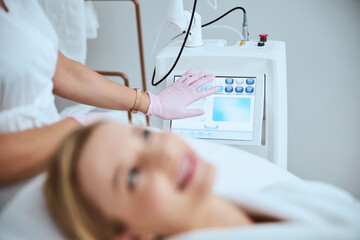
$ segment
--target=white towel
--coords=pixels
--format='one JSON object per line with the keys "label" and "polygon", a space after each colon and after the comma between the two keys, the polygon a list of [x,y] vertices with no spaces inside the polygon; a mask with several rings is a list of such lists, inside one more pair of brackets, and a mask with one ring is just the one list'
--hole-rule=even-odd
{"label": "white towel", "polygon": [[92,2],[81,0],[38,0],[44,11],[57,33],[59,40],[59,50],[66,56],[74,60],[84,64],[86,59],[86,48],[87,46],[86,42],[87,38],[97,38],[97,29],[99,26],[96,13],[94,8]]}

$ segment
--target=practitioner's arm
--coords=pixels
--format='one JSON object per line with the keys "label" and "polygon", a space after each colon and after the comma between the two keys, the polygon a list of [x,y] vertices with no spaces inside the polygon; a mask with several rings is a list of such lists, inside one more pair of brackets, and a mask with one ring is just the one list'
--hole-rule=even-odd
{"label": "practitioner's arm", "polygon": [[[133,108],[136,97],[136,91],[120,84],[114,82],[106,78],[87,67],[75,61],[68,59],[59,51],[56,72],[53,78],[54,86],[54,93],[62,97],[78,102],[103,108],[121,110],[129,110]],[[186,109],[190,104],[217,91],[216,87],[202,91],[197,90],[211,81],[216,77],[212,74],[208,76],[206,71],[202,71],[192,76],[192,69],[186,73],[175,83],[166,88],[160,93],[156,95],[150,93],[148,94],[143,92],[141,98],[141,104],[138,110],[144,113],[166,119],[174,119],[198,116],[204,113],[202,109]]]}
{"label": "practitioner's arm", "polygon": [[[58,59],[55,74],[53,78],[54,86],[54,93],[64,98],[89,105],[103,108],[128,111],[133,108],[136,96],[136,92],[135,90],[114,82],[104,77],[96,72],[85,66],[64,56],[61,52],[58,52]],[[141,98],[140,112],[146,113],[148,109],[150,102],[148,94],[143,92]]]}

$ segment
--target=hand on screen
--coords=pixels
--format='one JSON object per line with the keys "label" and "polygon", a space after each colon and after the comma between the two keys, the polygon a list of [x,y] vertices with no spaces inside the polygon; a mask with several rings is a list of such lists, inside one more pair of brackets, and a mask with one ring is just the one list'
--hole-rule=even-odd
{"label": "hand on screen", "polygon": [[179,119],[199,116],[204,114],[204,109],[187,109],[187,106],[198,100],[208,96],[216,92],[219,88],[215,87],[206,90],[198,91],[198,89],[214,80],[215,76],[214,74],[207,75],[207,71],[202,71],[198,73],[192,75],[194,69],[190,69],[175,82],[171,85],[156,95],[149,93],[150,103],[147,115],[152,115],[160,118],[169,120],[172,119]]}

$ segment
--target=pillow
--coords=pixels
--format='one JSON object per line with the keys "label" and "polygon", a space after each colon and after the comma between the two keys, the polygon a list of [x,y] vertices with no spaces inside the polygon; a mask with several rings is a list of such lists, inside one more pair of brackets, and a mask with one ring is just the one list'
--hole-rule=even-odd
{"label": "pillow", "polygon": [[301,182],[302,180],[294,175],[276,166],[276,165],[265,159],[238,148],[202,140],[188,138],[190,139],[185,139],[190,146],[205,160],[215,166],[217,174],[214,190],[217,194],[224,196],[231,196],[235,194],[252,194],[268,186],[282,181],[293,182]]}
{"label": "pillow", "polygon": [[45,174],[42,174],[32,180],[22,189],[18,193],[5,207],[1,213],[0,218],[0,239],[13,240],[23,239],[52,240],[60,240],[65,239],[62,235],[51,217],[46,210],[46,204],[43,197],[42,190]]}

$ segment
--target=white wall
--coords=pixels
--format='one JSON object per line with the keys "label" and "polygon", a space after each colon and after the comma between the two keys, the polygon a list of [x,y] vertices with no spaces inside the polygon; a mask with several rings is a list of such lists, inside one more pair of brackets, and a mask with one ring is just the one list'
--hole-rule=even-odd
{"label": "white wall", "polygon": [[[247,9],[249,17],[249,30],[252,38],[257,38],[258,33],[268,33],[270,38],[285,41],[287,45],[289,119],[288,167],[291,172],[305,179],[325,181],[344,188],[360,199],[360,46],[360,0],[262,0],[242,1],[234,0],[218,1],[218,9],[214,10],[208,6],[204,0],[199,0],[198,11],[202,16],[204,22],[211,20],[233,7],[240,5]],[[140,87],[141,80],[138,53],[134,8],[132,2],[97,2],[95,5],[98,12],[101,26],[98,39],[89,41],[87,65],[95,69],[123,71],[128,75],[131,81],[131,87]],[[140,0],[144,41],[147,78],[150,91],[150,79],[156,56],[151,52],[156,35],[167,8],[168,0]],[[204,30],[204,38],[225,38],[231,43],[237,41],[237,36],[226,30]],[[220,22],[240,29],[242,12],[236,12]],[[169,38],[171,34],[164,32],[160,45],[164,44]],[[184,0],[184,4],[187,9],[192,8],[192,0]]]}

